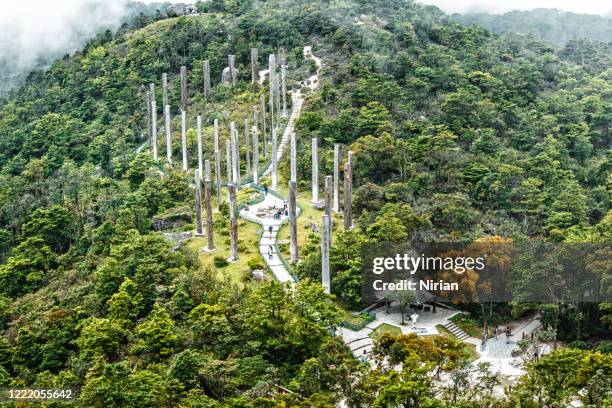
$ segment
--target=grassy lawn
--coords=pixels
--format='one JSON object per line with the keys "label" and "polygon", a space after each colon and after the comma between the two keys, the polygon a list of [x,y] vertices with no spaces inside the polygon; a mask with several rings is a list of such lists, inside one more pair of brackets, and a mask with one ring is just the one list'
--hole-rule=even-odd
{"label": "grassy lawn", "polygon": [[470,356],[468,360],[470,362],[477,360],[480,356],[476,349],[476,345],[468,343],[464,343],[464,347],[467,352],[468,352]]}
{"label": "grassy lawn", "polygon": [[350,324],[359,325],[363,324],[365,320],[362,316],[358,315],[354,315],[349,311],[340,306],[341,309],[343,313],[343,317],[344,321],[350,323]]}
{"label": "grassy lawn", "polygon": [[348,310],[342,305],[336,301],[336,303],[342,312],[343,314],[343,322],[345,326],[352,330],[359,330],[363,327],[370,323],[372,320],[368,315],[364,313],[360,313],[352,312]]}
{"label": "grassy lawn", "polygon": [[400,335],[402,334],[402,330],[398,327],[390,324],[384,323],[379,326],[373,331],[369,334],[369,337],[373,338],[377,338],[383,335],[384,334],[389,334],[395,336]]}
{"label": "grassy lawn", "polygon": [[451,321],[467,334],[472,337],[474,337],[482,339],[483,333],[483,329],[481,324],[475,319],[470,316],[463,314],[457,314],[451,318]]}
{"label": "grassy lawn", "polygon": [[203,266],[209,266],[217,270],[219,278],[229,277],[233,283],[242,285],[244,277],[247,276],[249,271],[248,262],[251,258],[256,257],[262,265],[266,265],[258,250],[260,225],[238,218],[238,261],[235,263],[230,263],[226,266],[219,268],[215,268],[214,261],[215,257],[229,258],[229,234],[215,231],[214,236],[214,243],[217,249],[213,252],[209,253],[202,250],[206,245],[206,237],[195,237],[186,242],[186,247],[198,251],[199,258]]}
{"label": "grassy lawn", "polygon": [[[309,235],[312,231],[311,224],[314,223],[321,229],[322,215],[324,215],[324,210],[320,210],[314,207],[311,202],[312,198],[311,189],[304,190],[299,190],[297,196],[298,206],[302,208],[297,219],[298,245],[298,249],[303,247],[306,243]],[[332,217],[334,221],[334,227],[332,233],[332,241],[339,232],[342,231],[343,218],[342,213],[334,213],[332,210]],[[289,226],[286,222],[279,231],[278,238],[279,242],[289,242],[290,236]],[[288,197],[288,191],[287,180],[279,176],[279,191],[284,197]],[[290,256],[288,244],[282,253],[287,261]],[[323,200],[323,192],[319,191],[319,198]]]}
{"label": "grassy lawn", "polygon": [[437,330],[439,331],[440,335],[442,335],[450,337],[454,337],[454,336],[445,326],[441,325],[436,325]]}
{"label": "grassy lawn", "polygon": [[349,313],[346,313],[344,317],[344,322],[357,326],[362,326],[366,320],[363,317],[359,316],[354,316]]}

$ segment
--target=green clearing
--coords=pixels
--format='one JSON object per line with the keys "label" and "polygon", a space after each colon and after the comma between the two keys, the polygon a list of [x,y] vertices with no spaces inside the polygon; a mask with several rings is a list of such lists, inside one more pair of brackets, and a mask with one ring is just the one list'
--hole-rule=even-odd
{"label": "green clearing", "polygon": [[[312,194],[310,189],[298,190],[297,199],[298,206],[301,209],[297,219],[298,245],[298,250],[307,244],[308,237],[312,231],[311,225],[316,224],[320,230],[321,224],[321,218],[324,213],[323,209],[318,209],[313,206],[312,201]],[[334,221],[334,225],[332,233],[332,241],[342,229],[343,218],[342,213],[334,213],[332,210],[332,217]],[[289,242],[290,238],[290,233],[288,223],[284,223],[278,234],[278,243]],[[287,181],[283,176],[279,175],[279,193],[284,197],[288,197],[288,190]],[[290,255],[289,250],[289,245],[284,245],[282,252],[285,259],[288,260]],[[319,193],[319,198],[322,199],[323,195],[321,189]]]}
{"label": "green clearing", "polygon": [[237,284],[242,285],[250,270],[248,263],[249,259],[256,258],[262,265],[266,265],[258,250],[259,244],[260,225],[238,218],[238,261],[219,268],[215,267],[214,262],[214,257],[220,257],[224,259],[229,258],[229,234],[225,231],[215,231],[214,236],[214,243],[217,249],[213,252],[209,253],[202,250],[206,245],[206,237],[195,237],[186,242],[186,247],[190,249],[198,251],[199,259],[203,267],[209,266],[217,270],[219,278],[223,278],[229,276],[232,282]]}
{"label": "green clearing", "polygon": [[467,334],[472,337],[482,339],[483,328],[481,324],[477,320],[470,316],[463,314],[457,314],[451,318],[451,321]]}
{"label": "green clearing", "polygon": [[369,334],[369,337],[374,338],[378,338],[383,335],[385,334],[389,334],[395,336],[401,335],[402,334],[402,330],[398,327],[387,323],[383,323],[374,330]]}
{"label": "green clearing", "polygon": [[343,310],[344,312],[344,322],[356,326],[362,326],[366,320],[365,318],[359,315],[356,316],[345,310]]}

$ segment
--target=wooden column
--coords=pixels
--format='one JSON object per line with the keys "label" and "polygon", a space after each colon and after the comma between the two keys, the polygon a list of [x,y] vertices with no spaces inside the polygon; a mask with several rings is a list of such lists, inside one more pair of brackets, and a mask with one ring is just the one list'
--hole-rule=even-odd
{"label": "wooden column", "polygon": [[236,86],[236,76],[235,59],[235,55],[228,55],[228,63],[230,79],[230,82],[233,88]]}
{"label": "wooden column", "polygon": [[297,192],[297,182],[293,180],[289,182],[289,192],[288,207],[289,217],[290,239],[290,254],[291,262],[294,263],[298,262],[298,255],[297,232],[297,204],[296,200]]}
{"label": "wooden column", "polygon": [[231,121],[230,126],[229,138],[230,144],[230,155],[231,179],[227,182],[236,185],[237,179],[236,168],[235,163],[236,163],[234,151],[235,149],[235,141],[234,137],[235,123]]}
{"label": "wooden column", "polygon": [[236,188],[238,190],[242,189],[241,188],[241,168],[240,161],[239,138],[239,133],[237,128],[234,129],[235,151],[235,163],[237,181]]}
{"label": "wooden column", "polygon": [[236,188],[234,184],[229,184],[228,187],[229,192],[229,196],[230,228],[230,256],[228,260],[231,262],[236,262],[238,259],[238,249],[237,251],[238,243],[237,227],[236,194]]}
{"label": "wooden column", "polygon": [[329,175],[325,177],[325,203],[324,209],[325,213],[329,218],[329,227],[330,229],[329,234],[330,246],[332,238],[331,231],[333,224],[332,212],[333,192],[333,176]]}
{"label": "wooden column", "polygon": [[148,89],[145,93],[145,100],[147,112],[146,119],[147,123],[146,128],[147,135],[147,139],[152,146],[152,141],[151,120],[151,93]]}
{"label": "wooden column", "polygon": [[265,96],[261,94],[260,98],[260,102],[262,115],[261,123],[262,123],[263,146],[262,151],[263,157],[267,157],[267,134],[266,115]]}
{"label": "wooden column", "polygon": [[162,73],[162,89],[163,93],[162,95],[163,99],[162,102],[162,106],[164,106],[169,105],[168,100],[168,86],[167,73]]}
{"label": "wooden column", "polygon": [[153,155],[153,159],[158,162],[157,129],[157,108],[155,94],[155,86],[152,82],[150,85],[150,91],[151,113],[151,139]]}
{"label": "wooden column", "polygon": [[281,126],[281,101],[280,103],[281,97],[281,92],[280,75],[275,75],[276,79],[275,91],[276,101],[276,112],[277,116],[276,125],[279,130]]}
{"label": "wooden column", "polygon": [[233,121],[231,123],[230,136],[231,140],[231,144],[233,175],[233,182],[235,185],[237,190],[240,190],[241,181],[240,178],[240,167],[239,144],[238,132]]}
{"label": "wooden column", "polygon": [[275,116],[274,112],[275,108],[274,106],[275,102],[274,93],[275,93],[276,77],[275,69],[276,63],[275,54],[270,54],[269,59],[269,79],[270,77],[269,86],[269,97],[270,115],[270,119],[271,129],[275,129]]}
{"label": "wooden column", "polygon": [[203,65],[203,75],[204,95],[205,99],[208,99],[211,95],[211,86],[210,73],[210,69],[209,60],[204,60]]}
{"label": "wooden column", "polygon": [[259,126],[258,122],[259,124],[258,118],[258,114],[257,109],[258,111],[258,107],[257,105],[253,105],[252,107],[253,113],[253,126],[257,127]]}
{"label": "wooden column", "polygon": [[170,119],[168,97],[168,86],[167,73],[162,73],[162,115],[164,119],[164,128],[166,135],[166,146],[167,162],[170,163],[172,162],[170,126]]}
{"label": "wooden column", "polygon": [[245,119],[244,122],[245,147],[246,149],[245,153],[246,167],[246,177],[248,180],[248,178],[251,173],[251,166],[250,139],[249,128],[248,119]]}
{"label": "wooden column", "polygon": [[258,70],[257,65],[258,53],[258,49],[256,48],[251,48],[251,66],[252,84],[253,84],[257,83],[258,79]]}
{"label": "wooden column", "polygon": [[349,150],[348,156],[348,160],[344,167],[344,229],[346,230],[352,228],[353,224],[352,219],[352,167],[353,153]]}
{"label": "wooden column", "polygon": [[186,111],[182,109],[181,114],[181,132],[182,152],[183,171],[188,171],[187,147],[186,124]]}
{"label": "wooden column", "polygon": [[287,95],[286,86],[286,72],[287,66],[285,65],[281,65],[281,81],[282,103],[282,113],[283,117],[287,117],[287,106],[286,93]]}
{"label": "wooden column", "polygon": [[217,205],[218,207],[222,204],[221,186],[221,164],[219,144],[219,132],[218,119],[214,119],[214,148],[215,170],[215,184],[217,200]]}
{"label": "wooden column", "polygon": [[195,186],[195,201],[196,223],[196,236],[202,236],[203,234],[202,216],[201,195],[201,184],[200,171],[195,169],[195,178],[194,182]]}
{"label": "wooden column", "polygon": [[169,164],[172,164],[172,141],[171,128],[170,109],[169,105],[166,104],[164,107],[165,124],[166,142],[166,148],[167,160]]}
{"label": "wooden column", "polygon": [[[255,139],[258,135],[258,128],[259,124],[258,115],[257,109],[258,109],[257,105],[255,105],[251,108],[253,108],[253,126],[255,130],[254,137]],[[253,157],[254,159],[255,151],[255,143],[253,143]],[[259,143],[257,143],[257,149],[259,149]],[[259,156],[259,152],[257,152],[258,158]]]}
{"label": "wooden column", "polygon": [[204,195],[206,214],[206,224],[207,246],[205,249],[206,252],[211,252],[215,250],[214,241],[213,221],[212,206],[211,178],[210,169],[210,164],[209,160],[205,160],[205,168]]}
{"label": "wooden column", "polygon": [[277,141],[276,130],[273,126],[271,129],[272,137],[272,171],[271,178],[272,190],[277,190],[277,169],[278,165],[277,160]]}
{"label": "wooden column", "polygon": [[338,213],[340,209],[339,204],[339,192],[340,194],[339,185],[340,185],[339,178],[340,176],[339,171],[340,149],[340,144],[334,144],[334,160],[333,165],[334,181],[333,210]]}
{"label": "wooden column", "polygon": [[187,85],[187,71],[186,66],[181,66],[180,70],[181,92],[181,108],[183,111],[187,111],[188,100]]}
{"label": "wooden column", "polygon": [[211,171],[210,162],[209,160],[205,160],[204,171],[204,180],[209,179],[210,181],[211,177]]}
{"label": "wooden column", "polygon": [[312,173],[311,177],[312,185],[312,203],[318,206],[319,199],[318,195],[319,191],[318,170],[318,142],[317,138],[311,138],[311,155]]}
{"label": "wooden column", "polygon": [[233,181],[232,176],[232,166],[231,145],[231,136],[230,134],[230,139],[226,140],[226,160],[227,180],[227,184],[232,184]]}
{"label": "wooden column", "polygon": [[202,132],[201,115],[197,115],[197,145],[198,167],[198,171],[199,169],[201,175],[204,174],[203,171],[203,151]]}
{"label": "wooden column", "polygon": [[258,131],[257,126],[252,126],[253,138],[253,180],[254,184],[257,184],[259,175],[258,173],[259,161],[259,148]]}
{"label": "wooden column", "polygon": [[321,277],[322,284],[324,288],[325,293],[330,294],[331,292],[330,265],[329,253],[330,251],[330,233],[331,229],[330,224],[330,216],[326,215],[322,215],[321,242],[321,262],[322,266]]}
{"label": "wooden column", "polygon": [[333,196],[333,176],[329,175],[325,177],[324,205],[325,211],[325,215],[327,215],[331,217],[331,213]]}
{"label": "wooden column", "polygon": [[291,181],[297,182],[297,153],[296,136],[295,132],[292,132],[290,138],[290,167]]}

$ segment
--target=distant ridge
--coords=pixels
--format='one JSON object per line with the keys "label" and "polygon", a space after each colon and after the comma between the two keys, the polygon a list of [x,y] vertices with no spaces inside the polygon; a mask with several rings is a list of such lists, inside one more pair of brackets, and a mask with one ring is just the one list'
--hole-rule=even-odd
{"label": "distant ridge", "polygon": [[567,12],[556,9],[539,8],[527,11],[514,11],[499,15],[483,13],[452,14],[451,19],[465,25],[480,25],[497,34],[515,33],[524,34],[531,33],[539,38],[553,43],[560,46],[564,45],[570,40],[578,38],[585,38],[605,42],[612,41],[612,18],[595,15]]}

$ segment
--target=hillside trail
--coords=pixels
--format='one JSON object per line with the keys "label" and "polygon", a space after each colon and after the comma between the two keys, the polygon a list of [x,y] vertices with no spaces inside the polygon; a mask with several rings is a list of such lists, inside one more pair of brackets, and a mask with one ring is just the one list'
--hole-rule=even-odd
{"label": "hillside trail", "polygon": [[[244,219],[261,225],[263,231],[259,243],[259,252],[277,281],[295,283],[295,278],[287,269],[279,254],[277,245],[278,241],[278,232],[287,218],[284,208],[288,198],[277,191],[268,191],[262,202],[242,209],[239,215]],[[281,160],[289,142],[296,122],[299,117],[304,101],[305,96],[299,88],[291,91],[292,111],[282,135],[277,152],[277,163]],[[319,84],[319,76],[322,65],[321,59],[312,54],[312,46],[305,46],[303,52],[304,57],[313,60],[317,67],[316,73],[299,84],[310,91],[316,89]],[[271,162],[261,175],[265,177],[273,171]],[[274,215],[280,211],[280,217]],[[298,217],[300,212],[298,207],[297,212]]]}
{"label": "hillside trail", "polygon": [[[262,231],[259,243],[259,251],[274,276],[278,281],[295,283],[295,279],[287,269],[280,257],[277,246],[277,235],[282,225],[288,218],[284,209],[288,198],[283,196],[277,191],[268,191],[262,202],[243,208],[239,214],[242,219],[262,225]],[[288,144],[296,122],[301,112],[305,96],[300,89],[290,91],[292,103],[292,110],[280,140],[277,152],[277,163],[281,161]],[[319,83],[319,76],[322,65],[321,59],[312,54],[312,46],[305,46],[303,52],[304,57],[313,60],[317,67],[316,73],[300,82],[301,87],[311,91],[317,88]],[[262,84],[269,70],[259,71],[259,83]],[[136,153],[143,151],[151,142],[145,141],[136,149]],[[272,170],[272,161],[260,176],[264,177],[270,174]],[[165,176],[165,171],[160,167],[158,171],[160,175]],[[195,188],[194,182],[189,182],[190,188]],[[280,217],[275,217],[275,213],[280,209]],[[301,209],[297,208],[298,217]],[[250,185],[246,182],[245,186]]]}

